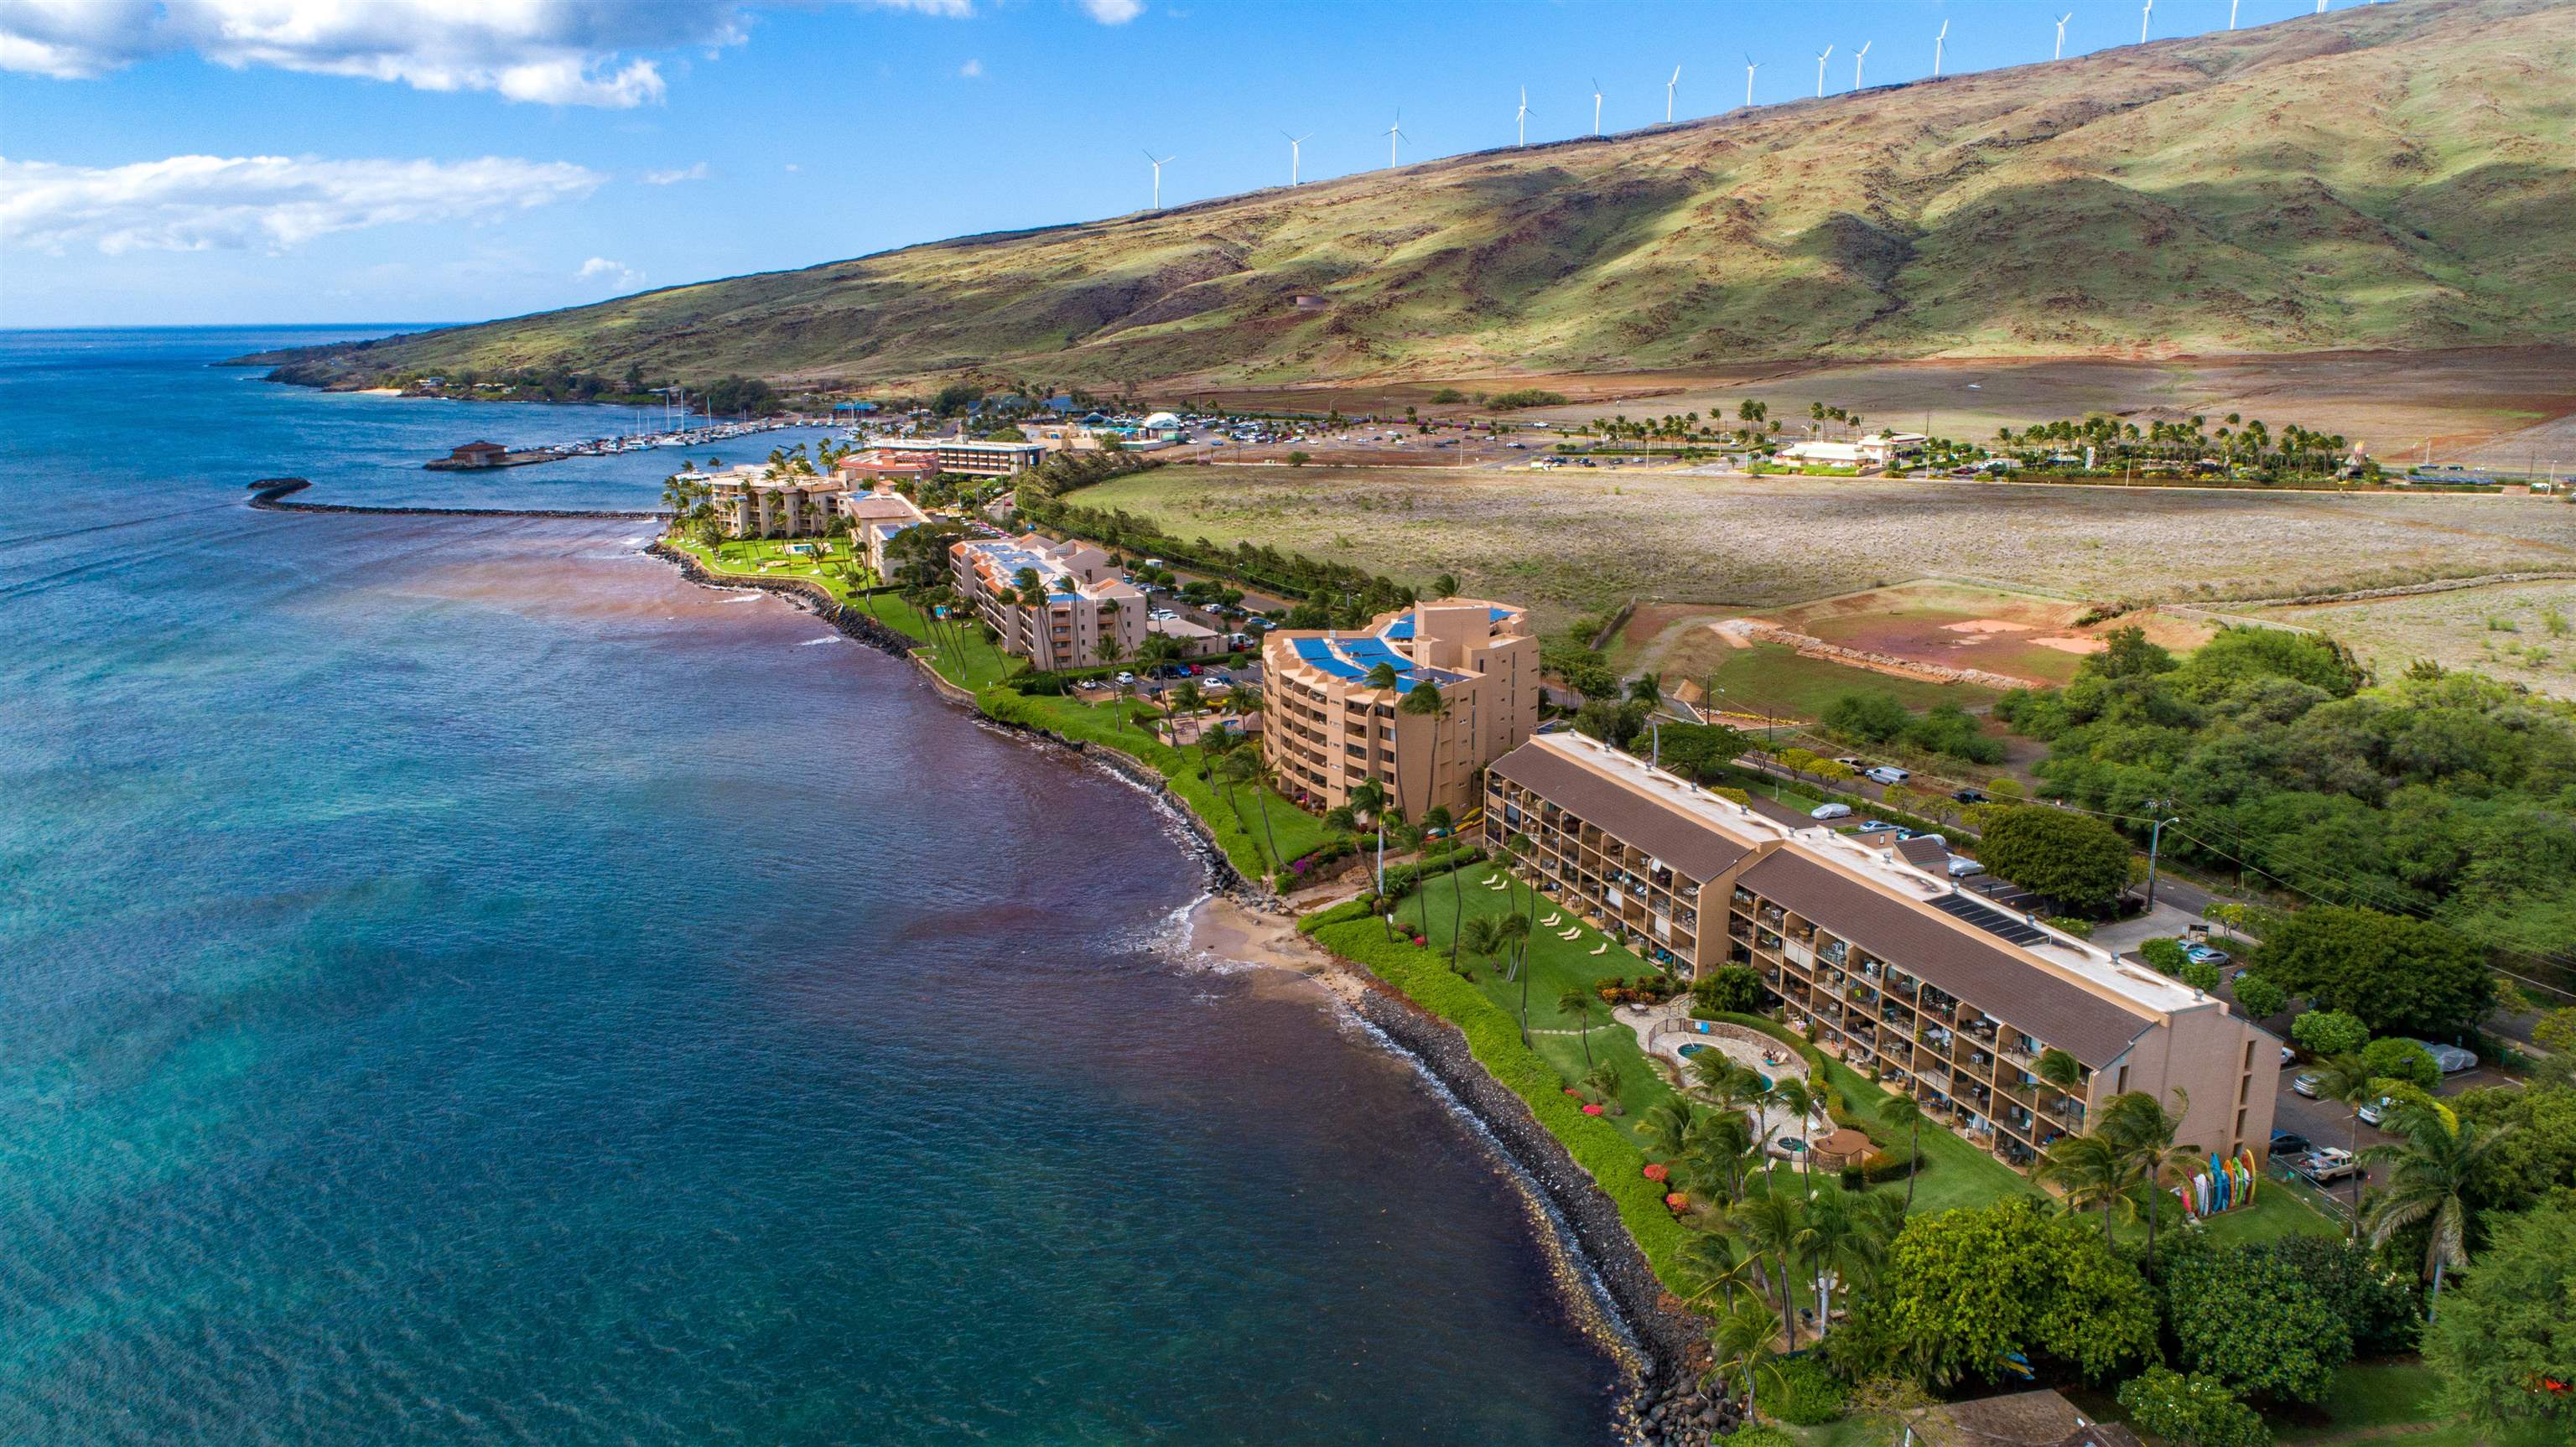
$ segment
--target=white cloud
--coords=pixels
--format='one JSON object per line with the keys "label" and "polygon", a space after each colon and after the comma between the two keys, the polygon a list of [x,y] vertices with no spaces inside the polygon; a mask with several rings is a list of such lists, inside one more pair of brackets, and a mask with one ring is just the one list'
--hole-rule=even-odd
{"label": "white cloud", "polygon": [[115,167],[97,168],[0,159],[0,244],[59,254],[72,246],[92,246],[109,256],[149,250],[288,249],[325,233],[392,224],[489,219],[509,212],[587,195],[606,178],[577,165],[493,157],[454,162],[318,158],[182,156]]}
{"label": "white cloud", "polygon": [[1079,0],[1082,9],[1094,20],[1105,25],[1122,25],[1137,18],[1145,8],[1141,0]]}
{"label": "white cloud", "polygon": [[645,184],[659,186],[706,179],[711,172],[706,162],[701,161],[683,169],[658,170],[645,172],[640,178]]}
{"label": "white cloud", "polygon": [[980,59],[970,59],[959,68],[958,74],[965,78],[981,78],[984,74],[984,69]]}
{"label": "white cloud", "polygon": [[[622,58],[621,52],[704,46],[712,53],[747,40],[747,0],[196,0],[8,0],[0,6],[0,68],[73,79],[94,76],[158,56],[188,51],[230,68],[258,66],[397,82],[428,91],[489,91],[520,102],[621,108],[660,102],[667,88],[656,61]],[[972,15],[972,0],[855,0],[873,7],[958,18]],[[1135,0],[1087,0],[1095,7],[1132,5]]]}
{"label": "white cloud", "polygon": [[644,274],[619,262],[604,257],[594,256],[587,259],[575,273],[575,279],[584,282],[605,280],[614,291],[631,291],[640,286],[645,279]]}

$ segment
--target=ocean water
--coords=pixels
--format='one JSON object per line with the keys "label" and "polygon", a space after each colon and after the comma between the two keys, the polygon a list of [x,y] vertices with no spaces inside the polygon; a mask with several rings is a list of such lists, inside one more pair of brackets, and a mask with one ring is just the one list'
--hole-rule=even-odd
{"label": "ocean water", "polygon": [[515,444],[619,429],[592,410],[315,395],[205,363],[315,333],[182,331],[0,335],[0,1252],[0,1441],[15,1443],[1577,1443],[1604,1440],[1613,1369],[1557,1298],[1526,1207],[1480,1142],[1406,1066],[1276,976],[1191,966],[1166,941],[1202,873],[1143,794],[941,706],[901,663],[844,643],[779,600],[692,588],[645,556],[640,524],[280,515],[241,506],[251,477],[304,474],[321,500],[604,507],[653,504],[669,452],[456,476],[416,465],[475,435]]}

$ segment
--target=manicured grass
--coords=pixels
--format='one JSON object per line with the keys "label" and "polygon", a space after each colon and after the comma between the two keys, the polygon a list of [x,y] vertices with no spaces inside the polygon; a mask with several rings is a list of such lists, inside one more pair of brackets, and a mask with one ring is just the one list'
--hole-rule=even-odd
{"label": "manicured grass", "polygon": [[[699,538],[674,536],[668,539],[675,547],[692,555],[713,572],[737,576],[793,577],[811,581],[826,589],[837,601],[851,601],[851,584],[843,575],[845,567],[855,567],[865,587],[874,581],[864,561],[853,555],[845,539],[729,539],[712,547]],[[820,558],[788,552],[791,541],[800,546],[810,545],[826,550]],[[781,564],[764,568],[763,563]]]}
{"label": "manicured grass", "polygon": [[[2043,1195],[2039,1188],[1981,1148],[1943,1126],[1926,1119],[1920,1131],[1921,1169],[1915,1183],[1914,1214],[1987,1205],[2011,1195]],[[1826,1074],[1853,1114],[1865,1120],[1874,1136],[1894,1144],[1899,1134],[1885,1124],[1878,1111],[1891,1096],[1877,1085],[1842,1063],[1827,1057]],[[1872,1186],[1871,1190],[1903,1194],[1907,1184],[1901,1179]]]}
{"label": "manicured grass", "polygon": [[[1632,1029],[1611,1019],[1608,1005],[1597,1001],[1586,1036],[1552,1032],[1573,1031],[1579,1022],[1558,1007],[1558,999],[1570,989],[1591,994],[1602,980],[1651,973],[1643,960],[1615,943],[1597,957],[1590,952],[1607,938],[1585,925],[1570,942],[1541,926],[1530,935],[1526,974],[1531,1048],[1569,1083],[1580,1080],[1594,1062],[1608,1061],[1617,1066],[1623,1082],[1619,1122],[1632,1133],[1646,1111],[1676,1095],[1660,1067],[1645,1054]],[[1464,919],[1529,912],[1532,892],[1515,879],[1508,890],[1489,889],[1478,881],[1504,872],[1490,861],[1455,873],[1435,876],[1398,904],[1398,919],[1410,924],[1430,917],[1424,938],[1446,959],[1458,903],[1464,902]],[[1497,963],[1462,954],[1460,963],[1473,969],[1475,986],[1518,1021],[1523,994],[1521,981],[1505,981]],[[1543,894],[1536,904],[1541,921],[1557,908]],[[1579,923],[1569,914],[1559,930]]]}
{"label": "manicured grass", "polygon": [[2213,1240],[2227,1244],[2251,1244],[2267,1242],[2298,1234],[2338,1236],[2344,1233],[2339,1225],[2305,1203],[2289,1189],[2268,1178],[2257,1186],[2252,1204],[2209,1218],[2204,1226]]}

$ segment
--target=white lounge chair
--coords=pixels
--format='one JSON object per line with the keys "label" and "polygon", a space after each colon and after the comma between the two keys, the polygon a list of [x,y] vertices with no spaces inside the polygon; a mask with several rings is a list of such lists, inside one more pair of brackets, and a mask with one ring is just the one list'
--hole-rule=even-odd
{"label": "white lounge chair", "polygon": [[1593,950],[1588,953],[1593,956],[1598,956],[1606,952],[1609,947],[1609,942],[1605,940]]}
{"label": "white lounge chair", "polygon": [[1542,923],[1542,927],[1552,928],[1562,922],[1563,917],[1561,912],[1551,912],[1550,916]]}
{"label": "white lounge chair", "polygon": [[1558,934],[1559,939],[1570,940],[1578,938],[1582,932],[1580,926],[1574,926]]}

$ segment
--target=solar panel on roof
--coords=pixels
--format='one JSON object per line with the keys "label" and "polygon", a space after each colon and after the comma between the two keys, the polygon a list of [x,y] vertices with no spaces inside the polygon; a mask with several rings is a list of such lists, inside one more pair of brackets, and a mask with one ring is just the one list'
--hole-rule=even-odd
{"label": "solar panel on roof", "polygon": [[1964,895],[1953,893],[1930,901],[1933,907],[1962,921],[2016,945],[2029,946],[2045,942],[2048,938],[2045,932],[2014,916]]}
{"label": "solar panel on roof", "polygon": [[1366,670],[1355,667],[1337,656],[1325,640],[1313,638],[1300,638],[1293,640],[1294,647],[1301,660],[1335,677],[1353,679],[1364,677]]}

